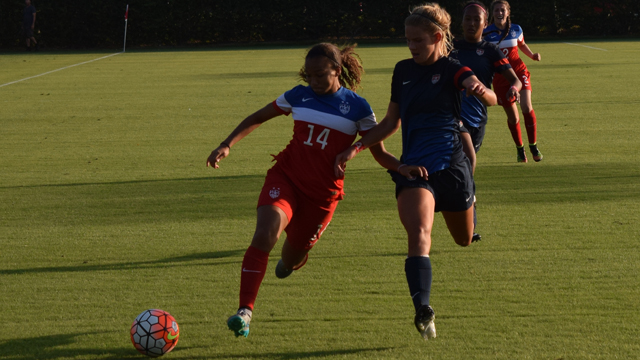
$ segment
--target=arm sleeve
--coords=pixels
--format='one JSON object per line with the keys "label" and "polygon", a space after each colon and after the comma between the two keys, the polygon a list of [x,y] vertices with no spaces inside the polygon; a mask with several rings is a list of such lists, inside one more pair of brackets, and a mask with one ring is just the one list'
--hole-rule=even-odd
{"label": "arm sleeve", "polygon": [[508,69],[512,68],[507,58],[497,46],[491,48],[491,59],[495,73],[501,73]]}
{"label": "arm sleeve", "polygon": [[290,103],[287,101],[286,96],[287,92],[285,92],[276,99],[272,104],[275,109],[282,114],[288,116],[291,112],[292,107]]}
{"label": "arm sleeve", "polygon": [[465,80],[469,77],[475,75],[471,69],[465,66],[458,65],[456,69],[457,70],[454,77],[454,83],[456,87],[460,90],[464,90],[464,86],[462,84],[464,80]]}

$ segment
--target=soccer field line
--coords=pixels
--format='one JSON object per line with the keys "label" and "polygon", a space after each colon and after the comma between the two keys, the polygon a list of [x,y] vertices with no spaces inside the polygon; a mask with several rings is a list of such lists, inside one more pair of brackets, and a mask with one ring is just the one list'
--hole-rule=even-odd
{"label": "soccer field line", "polygon": [[564,43],[567,44],[571,45],[584,47],[588,48],[593,49],[604,51],[608,51],[608,50],[600,48],[594,47],[578,44],[566,42]]}
{"label": "soccer field line", "polygon": [[8,86],[9,85],[24,81],[42,76],[49,74],[66,69],[77,66],[89,63],[117,55],[122,54],[122,52],[117,52],[119,53],[116,53],[105,56],[87,61],[67,66],[54,70],[50,71],[37,75],[18,80],[7,83],[0,85],[0,87]]}

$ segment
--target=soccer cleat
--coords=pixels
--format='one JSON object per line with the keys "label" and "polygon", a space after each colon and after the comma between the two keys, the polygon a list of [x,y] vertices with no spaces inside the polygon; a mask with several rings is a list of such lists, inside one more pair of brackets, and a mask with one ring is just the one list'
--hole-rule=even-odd
{"label": "soccer cleat", "polygon": [[250,323],[252,316],[252,310],[245,308],[240,308],[236,314],[228,318],[227,323],[229,329],[233,331],[236,337],[243,336],[248,337],[249,333],[249,329]]}
{"label": "soccer cleat", "polygon": [[298,265],[291,269],[287,269],[284,264],[282,260],[283,259],[280,259],[275,269],[275,273],[277,277],[283,279],[289,276],[294,270],[298,270],[299,269],[305,265],[308,259],[308,254],[307,252],[304,259],[301,264]]}
{"label": "soccer cleat", "polygon": [[543,158],[543,156],[537,147],[537,144],[529,144],[529,147],[533,157],[534,161],[537,162],[541,161]]}
{"label": "soccer cleat", "polygon": [[427,305],[422,305],[416,313],[414,321],[415,325],[417,329],[425,340],[431,339],[436,337],[436,331],[434,322],[435,314],[431,306]]}
{"label": "soccer cleat", "polygon": [[474,233],[472,237],[472,242],[476,242],[481,240],[482,238],[480,234],[476,233]]}
{"label": "soccer cleat", "polygon": [[528,162],[527,159],[524,147],[522,146],[518,146],[517,149],[517,162],[526,163]]}
{"label": "soccer cleat", "polygon": [[280,259],[275,269],[275,274],[277,278],[283,279],[289,276],[293,271],[293,269],[287,269],[284,265],[282,259]]}

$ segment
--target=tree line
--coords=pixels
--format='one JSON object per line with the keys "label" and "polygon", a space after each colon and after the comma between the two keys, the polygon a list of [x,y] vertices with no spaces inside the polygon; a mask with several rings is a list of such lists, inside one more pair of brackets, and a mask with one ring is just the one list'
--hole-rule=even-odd
{"label": "tree line", "polygon": [[[361,39],[401,39],[405,33],[403,23],[411,7],[426,2],[410,0],[243,0],[107,0],[97,1],[75,0],[31,0],[37,11],[35,36],[48,47],[77,49],[90,48],[119,48],[123,44],[125,7],[129,4],[129,18],[127,32],[127,46],[147,47],[210,44],[311,41],[327,39],[339,41],[357,41]],[[605,1],[585,0],[510,0],[512,21],[522,26],[527,37],[557,38],[583,36],[599,37],[640,35],[640,0]],[[0,48],[9,49],[23,46],[22,25],[23,0],[2,0],[0,4]],[[461,33],[462,1],[436,1],[453,16],[453,33]]]}

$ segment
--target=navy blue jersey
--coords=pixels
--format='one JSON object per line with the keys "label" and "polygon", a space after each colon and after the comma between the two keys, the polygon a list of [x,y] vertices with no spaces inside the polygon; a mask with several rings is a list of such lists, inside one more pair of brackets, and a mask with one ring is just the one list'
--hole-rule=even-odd
{"label": "navy blue jersey", "polygon": [[[470,43],[465,40],[459,40],[454,42],[454,50],[450,56],[458,60],[462,64],[470,68],[476,76],[487,88],[491,87],[492,81],[495,73],[500,73],[511,68],[508,60],[496,45],[483,40],[477,43]],[[461,113],[465,126],[476,127],[486,124],[487,120],[487,108],[479,99],[474,96],[467,97],[463,91]]]}
{"label": "navy blue jersey", "polygon": [[402,161],[407,164],[424,166],[430,174],[447,168],[451,165],[452,160],[457,161],[462,157],[462,146],[459,140],[459,125],[462,82],[474,73],[467,67],[463,66],[456,60],[446,57],[442,57],[433,64],[424,66],[416,63],[412,58],[398,62],[394,70],[392,81],[391,101],[399,104],[402,127],[403,154]]}

